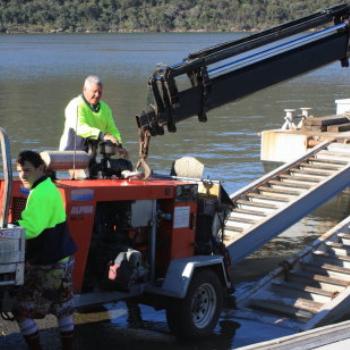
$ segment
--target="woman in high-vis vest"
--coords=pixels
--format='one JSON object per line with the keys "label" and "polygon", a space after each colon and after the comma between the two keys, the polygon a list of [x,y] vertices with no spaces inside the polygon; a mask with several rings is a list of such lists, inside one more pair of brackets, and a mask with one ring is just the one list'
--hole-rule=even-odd
{"label": "woman in high-vis vest", "polygon": [[22,151],[17,158],[17,170],[22,184],[29,192],[25,208],[18,223],[25,230],[26,246],[26,265],[24,285],[19,288],[16,294],[16,301],[13,312],[22,333],[30,349],[36,350],[41,348],[38,327],[34,319],[44,317],[49,313],[54,314],[57,318],[62,340],[62,348],[66,350],[72,349],[74,328],[73,315],[74,310],[73,301],[72,272],[74,261],[73,255],[77,248],[69,233],[66,221],[66,215],[62,197],[57,187],[45,173],[45,164],[38,153],[31,151]]}

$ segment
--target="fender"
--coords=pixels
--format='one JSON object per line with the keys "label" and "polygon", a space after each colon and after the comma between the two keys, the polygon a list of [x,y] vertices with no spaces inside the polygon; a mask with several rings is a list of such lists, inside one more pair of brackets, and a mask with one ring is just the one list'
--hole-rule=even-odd
{"label": "fender", "polygon": [[170,264],[163,283],[160,288],[150,287],[146,287],[146,290],[153,293],[176,298],[182,299],[186,297],[187,291],[193,276],[196,269],[203,268],[215,268],[218,272],[220,278],[228,289],[232,285],[226,273],[223,261],[223,257],[218,255],[199,255],[197,256],[179,259],[174,259]]}

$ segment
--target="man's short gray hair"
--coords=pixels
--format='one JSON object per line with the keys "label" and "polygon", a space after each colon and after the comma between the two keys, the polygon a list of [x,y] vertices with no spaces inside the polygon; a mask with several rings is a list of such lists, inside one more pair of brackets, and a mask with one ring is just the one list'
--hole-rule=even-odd
{"label": "man's short gray hair", "polygon": [[88,87],[87,86],[95,85],[99,85],[103,86],[102,81],[98,76],[94,75],[91,75],[87,76],[84,82],[84,88]]}

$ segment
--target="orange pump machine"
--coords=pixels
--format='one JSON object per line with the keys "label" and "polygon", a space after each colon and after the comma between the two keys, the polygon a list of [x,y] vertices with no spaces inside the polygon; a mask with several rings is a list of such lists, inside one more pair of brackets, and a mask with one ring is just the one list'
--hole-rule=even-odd
{"label": "orange pump machine", "polygon": [[[195,251],[195,235],[197,203],[197,185],[192,183],[185,183],[174,180],[154,180],[102,179],[100,180],[58,180],[57,184],[63,196],[65,203],[69,228],[78,247],[74,277],[75,292],[81,292],[84,288],[89,289],[87,278],[91,277],[85,272],[100,271],[105,278],[107,272],[102,270],[112,261],[123,248],[128,247],[141,251],[147,268],[151,270],[153,278],[158,278],[163,276],[171,260],[193,256]],[[12,206],[10,211],[11,221],[16,221],[24,207],[28,191],[21,187],[20,181],[14,181]],[[105,258],[103,267],[90,266],[98,261],[102,262]],[[153,230],[155,224],[157,229]],[[152,266],[155,261],[156,265]]]}

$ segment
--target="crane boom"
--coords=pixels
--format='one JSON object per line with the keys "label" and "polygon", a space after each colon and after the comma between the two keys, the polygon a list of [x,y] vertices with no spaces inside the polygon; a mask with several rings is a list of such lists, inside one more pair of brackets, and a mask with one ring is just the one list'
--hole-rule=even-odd
{"label": "crane boom", "polygon": [[[164,134],[164,125],[171,132],[176,132],[175,124],[196,114],[200,121],[207,121],[206,112],[212,109],[233,101],[269,86],[317,68],[337,60],[341,61],[342,66],[348,66],[349,32],[349,22],[350,6],[345,4],[326,9],[314,14],[241,39],[221,44],[190,54],[180,63],[174,65],[157,67],[149,81],[153,96],[154,103],[137,117],[138,124],[140,128],[149,130],[152,136]],[[178,89],[176,80],[183,76],[189,80],[190,86],[182,90]],[[324,28],[316,30],[320,25]]]}
{"label": "crane boom", "polygon": [[[215,108],[275,84],[338,60],[344,68],[348,66],[349,44],[349,23],[350,5],[342,4],[324,10],[308,16],[238,40],[227,42],[190,54],[181,62],[174,65],[157,67],[149,81],[149,86],[153,95],[153,102],[136,118],[140,132],[140,160],[147,157],[150,136],[163,135],[165,125],[169,132],[176,132],[176,123],[196,115],[201,122],[205,122],[207,118],[207,112]],[[179,90],[179,81],[187,86]]]}

